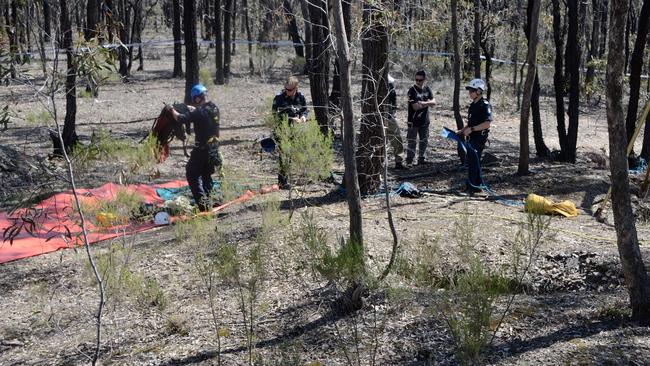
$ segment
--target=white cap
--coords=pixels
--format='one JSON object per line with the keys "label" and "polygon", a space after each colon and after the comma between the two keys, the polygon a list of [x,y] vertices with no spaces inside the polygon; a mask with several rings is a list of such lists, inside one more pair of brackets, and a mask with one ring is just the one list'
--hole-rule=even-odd
{"label": "white cap", "polygon": [[466,89],[477,89],[483,91],[485,91],[486,86],[484,81],[482,79],[478,79],[478,78],[470,81],[466,87]]}
{"label": "white cap", "polygon": [[388,83],[394,83],[395,81],[395,80],[389,73],[387,76]]}

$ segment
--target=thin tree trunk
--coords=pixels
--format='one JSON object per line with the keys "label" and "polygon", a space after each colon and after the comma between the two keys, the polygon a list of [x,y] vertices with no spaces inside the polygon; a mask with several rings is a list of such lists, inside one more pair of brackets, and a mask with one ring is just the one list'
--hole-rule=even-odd
{"label": "thin tree trunk", "polygon": [[228,83],[230,79],[231,46],[231,20],[234,14],[232,12],[232,0],[225,0],[225,7],[223,13],[223,36],[224,40],[223,59],[223,65],[224,83]]}
{"label": "thin tree trunk", "polygon": [[250,75],[254,75],[254,65],[252,57],[252,36],[249,21],[249,13],[248,0],[242,0],[242,3],[244,15],[244,19],[246,31],[248,46],[249,70]]}
{"label": "thin tree trunk", "polygon": [[[130,27],[130,8],[127,0],[118,0],[118,11],[121,24],[120,25],[120,41],[125,44],[130,43],[129,33]],[[119,71],[123,81],[128,81],[129,73],[128,62],[128,58],[130,54],[129,48],[122,46],[118,50],[119,60]]]}
{"label": "thin tree trunk", "polygon": [[289,0],[283,0],[282,11],[283,9],[285,19],[287,20],[287,29],[293,43],[293,46],[297,57],[304,58],[304,49],[301,38],[299,33],[297,24],[294,13]]}
{"label": "thin tree trunk", "polygon": [[180,0],[172,0],[173,12],[173,26],[174,48],[174,62],[173,77],[183,77],[182,64],[182,46],[181,27],[181,23]]}
{"label": "thin tree trunk", "polygon": [[600,11],[602,16],[600,24],[601,28],[600,36],[599,54],[598,52],[599,58],[603,58],[605,56],[605,52],[607,43],[608,29],[608,18],[609,0],[602,0],[600,7]]}
{"label": "thin tree trunk", "polygon": [[612,204],[617,237],[617,245],[627,288],[629,295],[632,312],[632,318],[645,324],[650,324],[650,279],[645,269],[639,246],[634,216],[630,199],[629,182],[625,133],[623,113],[623,86],[624,60],[620,57],[623,51],[625,19],[627,12],[627,0],[612,0],[612,8],[609,32],[610,37],[607,67],[607,112],[610,154],[610,165],[612,188]]}
{"label": "thin tree trunk", "polygon": [[[530,104],[532,110],[533,128],[533,133],[536,152],[536,156],[544,158],[550,156],[550,150],[546,145],[543,138],[543,134],[540,111],[540,88],[539,77],[536,68]],[[527,8],[527,22],[524,30],[527,38],[530,42],[530,30],[532,14],[532,10],[534,9],[533,0],[529,0]]]}
{"label": "thin tree trunk", "polygon": [[45,42],[49,42],[51,38],[51,10],[50,1],[52,0],[42,0],[43,9],[44,39]]}
{"label": "thin tree trunk", "polygon": [[231,55],[235,55],[236,51],[236,33],[237,27],[236,23],[237,17],[237,0],[232,0],[231,12],[232,16],[231,18],[232,24],[231,45],[230,47],[231,51]]}
{"label": "thin tree trunk", "polygon": [[595,75],[595,66],[593,63],[597,56],[598,52],[598,44],[600,28],[600,21],[602,17],[599,11],[600,7],[600,0],[592,0],[593,15],[592,30],[590,44],[589,56],[588,57],[587,70],[585,78],[585,85],[590,86],[593,82]]}
{"label": "thin tree trunk", "polygon": [[[641,74],[643,66],[643,55],[647,41],[648,30],[650,19],[650,0],[644,0],[640,13],[636,40],[630,63],[630,76],[629,80],[630,86],[630,92],[626,120],[627,141],[630,141],[634,132],[637,118],[639,100],[641,84]],[[647,125],[645,131],[649,131]]]}
{"label": "thin tree trunk", "polygon": [[301,7],[301,11],[304,21],[304,30],[305,36],[304,40],[305,42],[304,46],[306,63],[305,61],[305,68],[303,72],[304,74],[308,74],[311,60],[312,56],[312,45],[311,26],[309,23],[309,9],[308,0],[300,0]]}
{"label": "thin tree trunk", "polygon": [[345,28],[341,2],[341,0],[333,0],[332,5],[333,17],[337,42],[337,58],[339,65],[341,84],[341,103],[344,129],[343,134],[343,148],[345,168],[345,185],[350,219],[349,228],[350,238],[363,247],[362,214],[359,183],[357,169],[357,162],[355,157],[356,143],[356,137],[352,104],[350,73],[349,66],[351,62],[347,40],[347,29]]}
{"label": "thin tree trunk", "polygon": [[60,13],[61,27],[63,35],[63,47],[66,51],[67,66],[65,86],[66,94],[66,111],[62,136],[64,145],[62,150],[60,146],[55,146],[54,154],[62,156],[64,155],[63,149],[70,152],[78,141],[76,130],[76,113],[77,109],[76,90],[76,77],[77,71],[73,51],[73,41],[72,28],[70,21],[68,8],[66,0],[60,0]]}
{"label": "thin tree trunk", "polygon": [[528,22],[529,26],[529,36],[527,62],[528,67],[522,102],[520,126],[520,150],[518,170],[517,175],[526,175],[529,171],[529,130],[528,126],[531,100],[536,72],[537,53],[539,12],[541,0],[529,0],[529,6],[532,5]]}
{"label": "thin tree trunk", "polygon": [[[563,63],[564,58],[563,53],[564,44],[562,31],[561,20],[560,0],[552,0],[553,10],[553,35],[555,47],[554,75],[553,79],[556,105],[556,112],[557,128],[561,153],[567,152],[568,145],[565,121],[565,114],[564,101],[565,89],[563,72],[564,68]],[[566,160],[563,156],[562,160]]]}
{"label": "thin tree trunk", "polygon": [[192,103],[190,93],[192,87],[199,82],[199,70],[198,53],[196,27],[196,5],[194,0],[184,0],[184,27],[185,41],[186,61],[185,94],[184,101],[187,105]]}
{"label": "thin tree trunk", "polygon": [[[451,24],[454,58],[453,69],[454,79],[453,104],[453,111],[457,129],[462,129],[464,123],[460,111],[460,103],[459,99],[460,97],[461,81],[462,77],[461,72],[461,57],[459,45],[459,39],[457,15],[457,4],[458,0],[451,0]],[[459,156],[463,156],[465,155],[460,153],[460,148],[459,147]]]}
{"label": "thin tree trunk", "polygon": [[480,38],[480,23],[481,25],[480,16],[480,0],[474,0],[474,15],[473,24],[474,28],[473,41],[473,54],[474,78],[481,78]]}
{"label": "thin tree trunk", "polygon": [[[90,40],[90,39],[95,37],[96,26],[99,21],[99,11],[98,0],[88,0],[86,9],[87,15],[87,22],[86,20],[87,25],[84,31],[85,36],[86,40]],[[45,4],[49,0],[43,0]]]}
{"label": "thin tree trunk", "polygon": [[223,45],[222,30],[222,19],[221,0],[215,0],[214,13],[214,29],[213,31],[215,39],[215,63],[216,71],[215,78],[216,84],[221,85],[225,84],[224,69]]}
{"label": "thin tree trunk", "polygon": [[[333,75],[332,80],[332,89],[329,98],[329,102],[331,107],[340,108],[340,82],[338,66],[338,61],[335,60]],[[351,29],[350,19],[351,17],[350,10],[350,5],[347,1],[342,3],[342,8],[344,20],[344,24],[346,29]],[[346,41],[350,42],[349,37]]]}
{"label": "thin tree trunk", "polygon": [[568,20],[569,26],[567,44],[567,55],[566,59],[568,63],[567,68],[569,72],[570,85],[569,86],[569,104],[568,109],[569,123],[567,137],[567,150],[562,154],[567,162],[575,163],[576,159],[576,150],[579,121],[580,81],[580,72],[579,68],[580,52],[580,47],[578,41],[578,0],[568,0]]}

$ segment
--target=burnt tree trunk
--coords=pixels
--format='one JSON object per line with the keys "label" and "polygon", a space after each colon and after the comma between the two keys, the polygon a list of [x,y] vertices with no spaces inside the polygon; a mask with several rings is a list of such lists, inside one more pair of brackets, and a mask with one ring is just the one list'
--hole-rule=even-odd
{"label": "burnt tree trunk", "polygon": [[646,271],[641,254],[630,197],[626,144],[627,140],[625,135],[623,105],[623,87],[624,61],[621,57],[624,46],[624,32],[627,9],[627,0],[612,0],[609,33],[610,38],[607,67],[607,115],[609,136],[611,181],[612,185],[612,204],[617,237],[617,244],[623,272],[630,299],[633,320],[639,321],[645,324],[650,324],[650,279]]}
{"label": "burnt tree trunk", "polygon": [[[98,0],[88,0],[87,4],[86,13],[86,27],[84,31],[85,36],[86,40],[90,40],[90,39],[95,37],[96,28],[99,21],[99,5]],[[49,0],[43,0],[45,4]]]}
{"label": "burnt tree trunk", "polygon": [[605,52],[607,43],[608,31],[609,0],[602,0],[600,6],[600,10],[602,17],[600,23],[601,30],[600,33],[600,44],[598,50],[599,50],[598,54],[599,58],[603,58],[605,56]]}
{"label": "burnt tree trunk", "polygon": [[567,42],[566,69],[569,74],[569,102],[568,111],[569,123],[567,137],[566,151],[562,151],[562,159],[567,162],[575,163],[576,159],[576,150],[579,121],[580,82],[580,72],[579,68],[580,52],[580,46],[578,42],[578,0],[568,0],[568,22],[569,24]]}
{"label": "burnt tree trunk", "polygon": [[215,40],[215,65],[216,69],[215,76],[215,80],[217,85],[222,85],[225,83],[223,58],[223,48],[222,25],[222,17],[221,0],[215,0],[214,11],[214,27],[213,31]]}
{"label": "burnt tree trunk", "polygon": [[473,52],[472,56],[473,60],[474,78],[481,78],[481,69],[480,46],[480,26],[481,22],[480,17],[480,0],[474,0],[474,13],[473,26],[474,30],[473,37]]}
{"label": "burnt tree trunk", "polygon": [[43,13],[44,41],[49,42],[51,38],[51,10],[50,1],[52,0],[42,0]]}
{"label": "burnt tree trunk", "polygon": [[287,22],[287,29],[293,43],[293,46],[297,57],[304,58],[304,49],[298,28],[297,23],[291,4],[289,0],[283,0],[282,8],[285,18]]}
{"label": "burnt tree trunk", "polygon": [[382,119],[386,112],[386,106],[379,103],[385,99],[387,92],[387,68],[388,32],[381,19],[385,16],[382,7],[364,3],[363,8],[363,26],[361,36],[363,54],[362,67],[362,75],[361,110],[362,114],[357,155],[357,161],[359,173],[359,182],[361,194],[373,194],[378,192],[380,187],[385,145],[383,138],[383,126]]}
{"label": "burnt tree trunk", "polygon": [[[460,110],[460,100],[461,81],[462,77],[461,72],[461,56],[459,43],[460,43],[459,39],[457,9],[458,0],[451,0],[451,24],[453,48],[454,57],[453,64],[454,83],[453,98],[453,111],[457,129],[462,129],[464,124],[462,118]],[[460,154],[460,148],[459,150],[459,155],[464,157],[464,154]]]}
{"label": "burnt tree trunk", "polygon": [[587,65],[587,69],[585,77],[585,85],[590,86],[593,82],[595,75],[595,66],[593,63],[597,56],[598,52],[600,25],[600,23],[602,16],[599,11],[600,7],[600,0],[592,0],[592,4],[593,12],[592,30],[590,42],[590,46]]}
{"label": "burnt tree trunk", "polygon": [[223,71],[224,83],[228,83],[230,79],[231,48],[232,43],[231,40],[231,20],[234,14],[232,12],[232,0],[225,0],[223,15],[223,38],[224,42],[223,57]]}
{"label": "burnt tree trunk", "polygon": [[[635,125],[637,118],[638,107],[641,83],[641,75],[643,64],[643,59],[645,47],[647,39],[650,15],[650,0],[644,0],[641,10],[638,23],[637,35],[630,63],[630,76],[629,80],[630,86],[630,92],[626,120],[627,141],[630,142],[636,126]],[[646,125],[646,132],[650,131]]]}
{"label": "burnt tree trunk", "polygon": [[309,71],[310,87],[315,117],[320,127],[322,133],[327,134],[331,128],[328,117],[329,68],[330,62],[330,51],[328,9],[326,0],[311,0],[309,3],[309,17],[311,24],[311,58],[309,61]]}
{"label": "burnt tree trunk", "polygon": [[191,104],[192,102],[190,94],[192,87],[199,82],[199,70],[198,53],[196,27],[196,5],[194,0],[184,0],[184,27],[186,59],[185,91],[184,104]]}
{"label": "burnt tree trunk", "polygon": [[552,0],[553,12],[553,34],[555,49],[554,74],[553,78],[556,106],[556,114],[557,126],[560,148],[562,152],[567,151],[568,142],[565,121],[565,110],[564,105],[565,87],[563,71],[564,70],[563,59],[564,38],[563,34],[560,4],[560,0]]}
{"label": "burnt tree trunk", "polygon": [[174,62],[173,77],[183,77],[182,64],[182,46],[181,27],[181,23],[180,0],[172,0],[173,12],[173,26],[174,48]]}
{"label": "burnt tree trunk", "polygon": [[58,136],[51,136],[53,141],[55,155],[64,156],[64,150],[69,151],[73,149],[78,140],[76,132],[76,113],[77,109],[76,98],[76,76],[77,72],[74,60],[72,26],[70,21],[69,12],[66,0],[60,0],[60,21],[63,40],[62,48],[65,49],[67,62],[66,78],[65,82],[66,100],[66,111],[62,135],[63,147],[61,147]]}
{"label": "burnt tree trunk", "polygon": [[248,45],[249,72],[251,76],[255,73],[254,66],[252,55],[252,35],[250,26],[249,21],[249,11],[248,0],[242,0],[242,4],[244,15],[244,20]]}
{"label": "burnt tree trunk", "polygon": [[236,54],[236,49],[236,34],[237,26],[236,22],[237,18],[237,2],[236,0],[232,0],[231,13],[231,20],[232,24],[231,29],[232,29],[231,36],[231,44],[230,48],[231,52],[230,51],[231,56]]}
{"label": "burnt tree trunk", "polygon": [[[120,21],[119,29],[120,41],[125,44],[130,43],[129,31],[130,27],[130,7],[127,0],[118,0],[118,14]],[[119,72],[123,81],[128,81],[129,74],[128,59],[130,53],[128,47],[120,46],[118,50],[119,66]]]}

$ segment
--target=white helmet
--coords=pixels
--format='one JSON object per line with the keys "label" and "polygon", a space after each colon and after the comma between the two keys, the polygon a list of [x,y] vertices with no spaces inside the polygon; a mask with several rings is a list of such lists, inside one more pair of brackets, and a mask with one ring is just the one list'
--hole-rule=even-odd
{"label": "white helmet", "polygon": [[388,73],[387,78],[388,83],[394,83],[395,81],[395,79],[389,74]]}
{"label": "white helmet", "polygon": [[468,90],[471,89],[477,89],[483,91],[485,90],[486,86],[485,87],[485,82],[481,79],[477,79],[479,78],[471,80],[465,88]]}

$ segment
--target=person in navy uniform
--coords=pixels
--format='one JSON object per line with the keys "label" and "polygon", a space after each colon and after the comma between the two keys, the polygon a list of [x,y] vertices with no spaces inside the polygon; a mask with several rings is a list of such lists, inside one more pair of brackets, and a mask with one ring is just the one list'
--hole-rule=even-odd
{"label": "person in navy uniform", "polygon": [[219,125],[219,108],[212,102],[207,100],[207,87],[197,83],[191,90],[192,105],[188,107],[188,112],[181,113],[170,107],[175,120],[184,124],[187,132],[191,132],[190,126],[193,125],[195,136],[195,145],[186,164],[186,178],[196,204],[201,211],[207,211],[211,209],[213,203],[210,196],[213,185],[212,175],[216,168],[221,168],[222,162],[218,147]]}
{"label": "person in navy uniform", "polygon": [[425,71],[421,70],[416,72],[415,77],[415,83],[408,91],[407,148],[407,153],[406,162],[407,166],[412,166],[416,151],[416,144],[418,147],[418,165],[429,164],[425,159],[425,154],[428,143],[430,121],[427,107],[437,105],[431,89],[425,85],[426,75]]}
{"label": "person in navy uniform", "polygon": [[[305,97],[298,89],[299,81],[295,76],[289,76],[285,82],[283,90],[278,93],[273,99],[272,110],[279,124],[285,116],[289,124],[296,123],[303,123],[307,120],[308,114],[308,110]],[[289,189],[290,185],[288,181],[287,172],[287,167],[280,155],[279,164],[278,184],[281,189]],[[278,139],[276,134],[275,139]]]}
{"label": "person in navy uniform", "polygon": [[483,150],[487,141],[490,127],[492,120],[492,109],[489,101],[483,98],[483,93],[486,87],[484,81],[480,79],[472,79],[466,87],[471,101],[468,111],[467,124],[461,130],[457,131],[458,134],[465,137],[468,142],[465,160],[468,166],[468,179],[466,183],[465,193],[472,194],[481,191],[481,187],[484,183],[481,172],[480,163]]}

